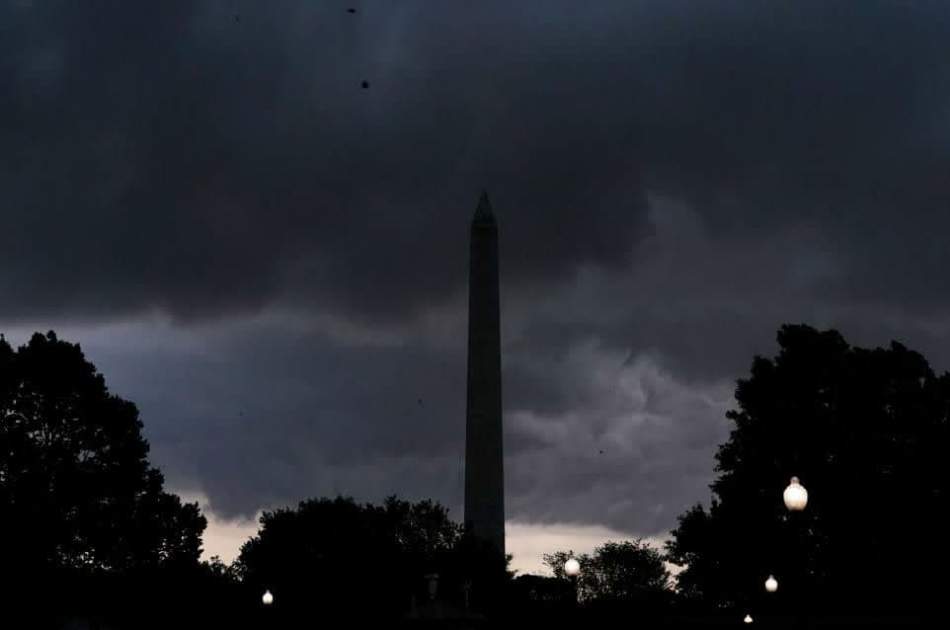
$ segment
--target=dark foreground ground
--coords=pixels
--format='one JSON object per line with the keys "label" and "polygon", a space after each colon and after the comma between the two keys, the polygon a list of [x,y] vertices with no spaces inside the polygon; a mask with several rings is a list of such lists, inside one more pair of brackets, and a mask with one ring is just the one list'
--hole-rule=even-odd
{"label": "dark foreground ground", "polygon": [[[352,584],[352,596],[342,601],[316,589],[303,589],[304,595],[292,603],[276,594],[273,606],[263,606],[258,590],[205,582],[162,580],[161,584],[123,580],[109,580],[57,583],[54,579],[26,582],[8,574],[1,576],[4,588],[0,589],[0,630],[66,629],[75,630],[156,630],[206,628],[272,630],[318,628],[470,629],[533,628],[548,630],[598,628],[773,628],[779,630],[854,628],[942,628],[939,602],[915,610],[881,609],[886,603],[870,596],[863,610],[750,609],[708,611],[695,606],[665,604],[663,608],[628,602],[579,606],[563,601],[510,601],[484,614],[466,613],[460,604],[429,600],[402,610],[381,605],[378,601],[363,601],[359,596],[359,584]],[[753,624],[742,623],[747,612],[753,616]]]}
{"label": "dark foreground ground", "polygon": [[69,616],[65,615],[49,616],[39,609],[30,614],[3,615],[0,628],[13,630],[43,628],[78,630],[138,630],[178,628],[292,629],[313,628],[391,628],[403,630],[483,630],[499,628],[540,628],[546,630],[589,628],[769,628],[780,630],[874,628],[942,628],[944,624],[913,615],[834,615],[802,617],[771,615],[753,615],[753,624],[743,624],[744,613],[737,612],[703,615],[671,615],[643,617],[632,611],[626,616],[605,615],[583,610],[553,614],[548,611],[518,611],[504,617],[487,618],[476,616],[434,619],[397,619],[368,615],[366,611],[356,611],[351,615],[326,615],[321,612],[317,601],[310,615],[291,615],[277,609],[248,611],[239,614],[226,610],[197,612],[182,610],[139,610],[114,614]]}

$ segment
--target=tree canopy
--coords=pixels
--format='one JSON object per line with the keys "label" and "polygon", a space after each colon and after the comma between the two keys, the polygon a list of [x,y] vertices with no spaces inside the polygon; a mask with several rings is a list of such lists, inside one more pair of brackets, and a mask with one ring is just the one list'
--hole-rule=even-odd
{"label": "tree canopy", "polygon": [[656,600],[659,596],[669,594],[670,575],[665,565],[661,552],[640,539],[617,542],[609,541],[596,548],[592,554],[583,554],[576,556],[571,551],[560,551],[544,555],[544,561],[558,579],[565,579],[564,564],[572,555],[580,563],[581,571],[577,579],[578,598],[582,601],[621,601],[626,602]]}
{"label": "tree canopy", "polygon": [[296,509],[281,509],[262,513],[259,532],[243,545],[235,567],[244,582],[258,590],[269,589],[289,607],[306,606],[317,591],[326,603],[325,611],[355,606],[360,602],[374,601],[376,606],[359,612],[406,612],[411,596],[424,597],[426,586],[423,576],[438,573],[442,582],[451,577],[454,564],[450,560],[461,538],[461,528],[449,519],[447,508],[428,500],[412,503],[390,496],[382,505],[360,504],[349,498],[303,500]]}
{"label": "tree canopy", "polygon": [[58,569],[116,573],[124,570],[196,565],[201,551],[201,535],[207,523],[195,504],[183,504],[178,496],[163,491],[163,475],[147,462],[148,449],[136,405],[109,392],[103,377],[85,357],[78,345],[59,340],[53,332],[33,335],[27,344],[15,350],[0,336],[0,519],[6,532],[0,542],[6,564],[34,571]]}
{"label": "tree canopy", "polygon": [[[865,349],[849,345],[837,331],[818,331],[805,325],[786,325],[778,332],[779,354],[773,358],[755,357],[749,378],[739,380],[736,392],[737,408],[726,415],[735,424],[728,441],[719,447],[711,507],[696,506],[682,515],[667,548],[670,560],[686,567],[677,579],[682,594],[716,605],[737,605],[766,598],[762,583],[773,573],[781,586],[771,601],[832,608],[907,611],[925,603],[936,587],[930,578],[947,557],[947,466],[950,375],[936,375],[922,356],[895,342],[887,348]],[[795,475],[810,493],[806,510],[790,514],[783,504],[782,491]]]}

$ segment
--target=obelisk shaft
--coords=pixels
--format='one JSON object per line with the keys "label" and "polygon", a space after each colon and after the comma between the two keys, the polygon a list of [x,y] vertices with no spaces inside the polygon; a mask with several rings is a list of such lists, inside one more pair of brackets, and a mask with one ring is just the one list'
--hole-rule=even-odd
{"label": "obelisk shaft", "polygon": [[487,198],[483,192],[472,222],[470,252],[468,355],[465,482],[465,525],[473,536],[491,544],[503,555],[505,550],[504,531],[503,425],[502,420],[498,248],[498,229]]}

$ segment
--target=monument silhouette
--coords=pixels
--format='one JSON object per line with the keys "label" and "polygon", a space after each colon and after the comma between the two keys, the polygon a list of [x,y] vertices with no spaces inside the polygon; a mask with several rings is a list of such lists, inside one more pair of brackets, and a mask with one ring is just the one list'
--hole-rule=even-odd
{"label": "monument silhouette", "polygon": [[475,538],[490,544],[503,555],[505,551],[504,526],[503,423],[502,418],[498,241],[498,227],[486,194],[483,190],[471,223],[466,433],[464,518],[466,530]]}

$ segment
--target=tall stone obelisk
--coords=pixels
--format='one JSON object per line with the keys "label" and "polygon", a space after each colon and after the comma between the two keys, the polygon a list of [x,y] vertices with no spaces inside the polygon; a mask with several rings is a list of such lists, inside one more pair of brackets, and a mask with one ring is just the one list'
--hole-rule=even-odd
{"label": "tall stone obelisk", "polygon": [[473,536],[492,544],[502,555],[505,551],[504,522],[503,425],[502,418],[498,242],[497,225],[486,193],[482,192],[471,225],[470,260],[467,394],[464,517],[466,526]]}

